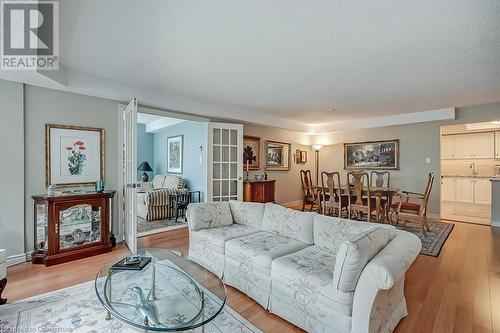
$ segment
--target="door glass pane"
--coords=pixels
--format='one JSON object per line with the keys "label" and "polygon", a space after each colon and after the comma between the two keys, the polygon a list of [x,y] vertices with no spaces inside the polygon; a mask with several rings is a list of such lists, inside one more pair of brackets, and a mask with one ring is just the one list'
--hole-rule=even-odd
{"label": "door glass pane", "polygon": [[229,147],[225,146],[223,146],[222,149],[222,161],[227,162],[229,161]]}
{"label": "door glass pane", "polygon": [[213,201],[216,202],[220,201],[220,198],[219,197],[215,197],[214,196]]}
{"label": "door glass pane", "polygon": [[220,144],[220,141],[221,133],[220,129],[213,129],[213,143],[216,144]]}
{"label": "door glass pane", "polygon": [[231,130],[230,135],[230,140],[231,138],[230,144],[233,145],[237,145],[237,139],[238,135],[237,134],[237,130]]}
{"label": "door glass pane", "polygon": [[216,162],[220,161],[220,146],[213,146],[213,161]]}
{"label": "door glass pane", "polygon": [[76,205],[59,212],[59,235],[60,249],[84,245],[91,243],[99,242],[101,237],[101,211],[100,207],[94,207],[90,205]]}
{"label": "door glass pane", "polygon": [[230,194],[233,195],[237,195],[237,182],[236,180],[232,180],[231,182],[230,180]]}
{"label": "door glass pane", "polygon": [[224,197],[223,196],[222,201],[229,201],[229,198],[228,197]]}
{"label": "door glass pane", "polygon": [[220,181],[213,181],[213,196],[220,196]]}
{"label": "door glass pane", "polygon": [[237,164],[235,163],[231,163],[230,166],[230,178],[233,179],[237,179],[238,175],[237,174]]}
{"label": "door glass pane", "polygon": [[229,145],[229,130],[227,129],[222,129],[222,144],[225,145]]}
{"label": "door glass pane", "polygon": [[233,162],[237,162],[238,157],[237,154],[237,147],[231,147],[230,150],[231,148],[230,161]]}
{"label": "door glass pane", "polygon": [[213,179],[218,179],[222,178],[219,176],[221,176],[220,167],[221,164],[219,163],[213,163]]}
{"label": "door glass pane", "polygon": [[224,196],[228,196],[229,194],[229,181],[225,180],[223,180],[222,183],[221,195]]}
{"label": "door glass pane", "polygon": [[224,163],[223,165],[222,163],[222,179],[229,179],[229,165],[228,163]]}
{"label": "door glass pane", "polygon": [[236,197],[231,197],[231,200],[238,200],[238,198]]}

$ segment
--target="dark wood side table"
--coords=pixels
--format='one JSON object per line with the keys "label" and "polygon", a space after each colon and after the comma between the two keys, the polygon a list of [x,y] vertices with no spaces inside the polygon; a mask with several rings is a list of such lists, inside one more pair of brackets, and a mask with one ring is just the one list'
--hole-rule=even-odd
{"label": "dark wood side table", "polygon": [[244,201],[257,202],[265,203],[270,202],[275,202],[275,180],[264,180],[260,181],[255,180],[255,181],[244,181],[243,198]]}
{"label": "dark wood side table", "polygon": [[32,196],[34,203],[34,250],[32,254],[32,263],[37,264],[43,264],[49,266],[111,251],[112,247],[110,240],[110,230],[112,211],[112,199],[116,191],[65,193],[59,195],[38,195]]}
{"label": "dark wood side table", "polygon": [[[175,221],[177,222],[180,212],[180,216],[186,219],[185,215],[185,211],[189,203],[194,202],[201,202],[201,191],[190,191],[183,193],[175,193],[170,195],[169,198],[170,202],[169,207],[169,219],[175,214]],[[197,197],[197,201],[193,201],[193,197],[196,193]]]}

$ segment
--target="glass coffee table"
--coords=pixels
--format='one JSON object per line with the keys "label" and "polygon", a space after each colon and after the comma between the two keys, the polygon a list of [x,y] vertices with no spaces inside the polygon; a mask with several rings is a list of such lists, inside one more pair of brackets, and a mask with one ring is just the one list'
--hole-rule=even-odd
{"label": "glass coffee table", "polygon": [[99,300],[107,311],[106,319],[116,318],[136,328],[152,331],[171,332],[190,330],[203,326],[215,318],[223,309],[226,299],[226,289],[222,280],[212,273],[177,252],[164,249],[142,249],[137,252],[142,257],[151,257],[151,261],[141,271],[129,270],[118,270],[110,268],[115,262],[103,266],[99,271],[95,280],[95,288]]}

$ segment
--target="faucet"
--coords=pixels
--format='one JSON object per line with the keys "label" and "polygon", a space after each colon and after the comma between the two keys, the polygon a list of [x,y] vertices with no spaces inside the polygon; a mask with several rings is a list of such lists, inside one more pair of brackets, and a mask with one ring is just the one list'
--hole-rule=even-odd
{"label": "faucet", "polygon": [[473,161],[469,166],[469,167],[472,171],[472,174],[470,175],[475,176],[476,174],[475,164]]}

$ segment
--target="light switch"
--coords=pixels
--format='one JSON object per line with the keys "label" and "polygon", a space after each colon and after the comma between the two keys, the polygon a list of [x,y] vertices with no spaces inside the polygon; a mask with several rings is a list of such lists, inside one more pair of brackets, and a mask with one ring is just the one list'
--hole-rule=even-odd
{"label": "light switch", "polygon": [[430,164],[431,162],[431,161],[430,157],[426,157],[426,161],[425,159],[426,163],[426,164]]}
{"label": "light switch", "polygon": [[203,158],[201,155],[199,158],[199,163],[202,164],[203,164]]}

